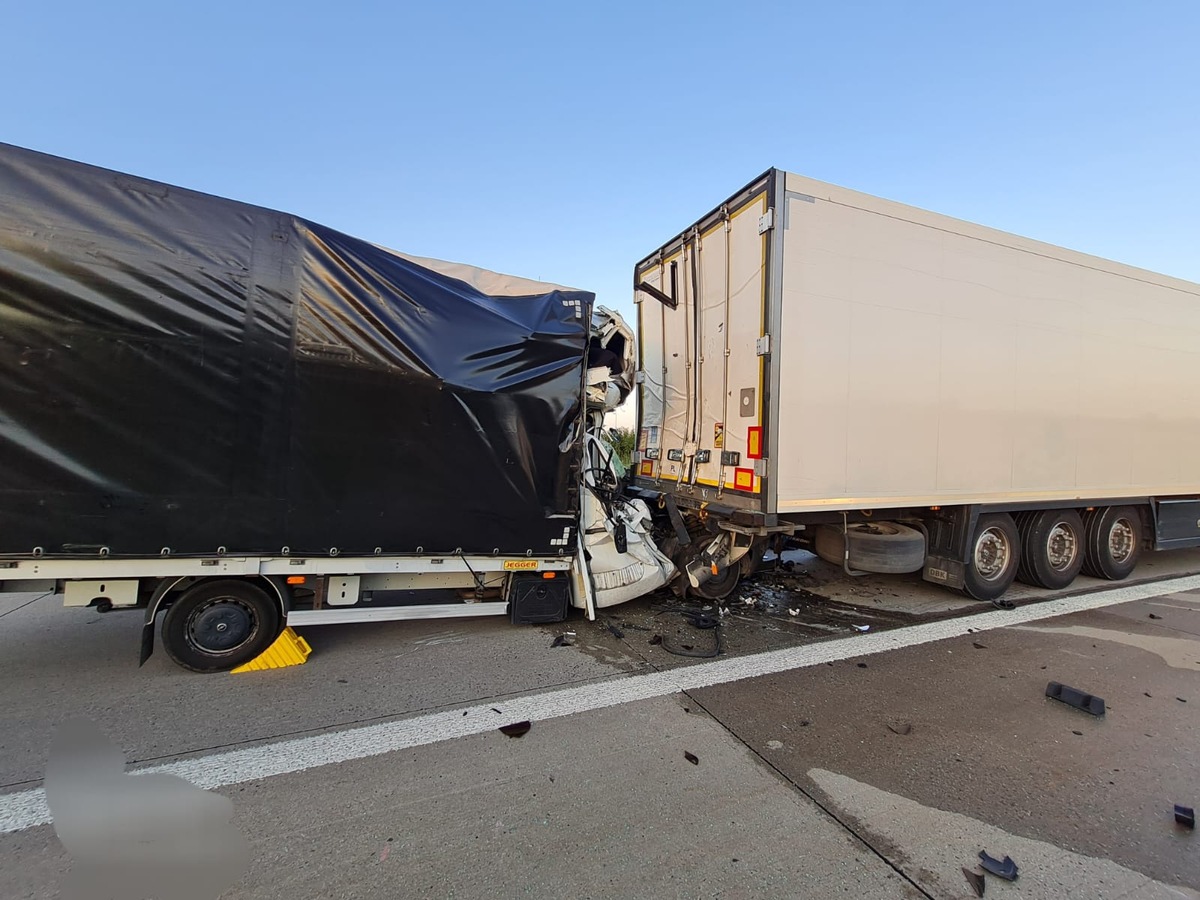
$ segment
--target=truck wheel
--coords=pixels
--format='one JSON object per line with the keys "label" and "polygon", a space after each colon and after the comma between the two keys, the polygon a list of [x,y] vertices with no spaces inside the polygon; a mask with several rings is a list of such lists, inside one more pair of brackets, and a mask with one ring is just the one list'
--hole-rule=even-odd
{"label": "truck wheel", "polygon": [[[918,571],[923,567],[926,555],[925,537],[919,530],[893,522],[881,521],[849,525],[846,533],[849,543],[849,565],[851,569],[882,574],[900,574]],[[841,527],[825,525],[817,529],[814,541],[815,552],[824,560],[838,566],[843,564],[846,545]]]}
{"label": "truck wheel", "polygon": [[165,650],[176,663],[189,670],[200,672],[226,671],[257,658],[278,636],[282,625],[279,608],[266,593],[252,583],[235,579],[201,583],[187,590],[167,611],[162,628],[162,637]]}
{"label": "truck wheel", "polygon": [[1140,516],[1134,506],[1097,508],[1088,513],[1084,521],[1084,537],[1085,556],[1083,564],[1084,573],[1094,577],[1112,580],[1121,580],[1127,577],[1136,566],[1142,547],[1142,525]]}
{"label": "truck wheel", "polygon": [[988,601],[996,599],[1004,593],[1016,577],[1021,554],[1019,533],[1012,517],[1005,513],[980,515],[968,552],[965,573],[965,592],[975,599]]}
{"label": "truck wheel", "polygon": [[741,561],[727,567],[719,574],[702,583],[697,587],[689,589],[692,593],[704,599],[715,601],[723,600],[731,594],[737,586],[741,577]]}
{"label": "truck wheel", "polygon": [[1062,589],[1071,584],[1083,566],[1084,558],[1084,521],[1074,509],[1032,512],[1020,515],[1017,521],[1022,547],[1018,578],[1025,583],[1048,589]]}

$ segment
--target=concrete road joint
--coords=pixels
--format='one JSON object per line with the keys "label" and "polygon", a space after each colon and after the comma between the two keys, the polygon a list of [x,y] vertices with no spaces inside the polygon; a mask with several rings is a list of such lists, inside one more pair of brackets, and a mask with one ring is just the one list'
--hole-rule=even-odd
{"label": "concrete road joint", "polygon": [[[746,679],[882,653],[959,636],[1135,601],[1180,591],[1200,589],[1200,576],[1191,576],[1105,590],[959,618],[814,643],[591,684],[522,696],[503,703],[499,716],[490,704],[449,710],[364,727],[287,740],[136,769],[135,774],[161,772],[180,776],[203,788],[214,789],[488,732],[506,723],[527,720],[536,722]],[[9,833],[49,823],[52,819],[42,789],[0,795],[0,833]]]}

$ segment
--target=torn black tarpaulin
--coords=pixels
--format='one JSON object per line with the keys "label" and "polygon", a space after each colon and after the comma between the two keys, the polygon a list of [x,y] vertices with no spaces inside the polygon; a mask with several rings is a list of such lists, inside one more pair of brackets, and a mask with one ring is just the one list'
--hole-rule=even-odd
{"label": "torn black tarpaulin", "polygon": [[575,546],[580,423],[592,294],[396,253],[300,218],[0,144],[0,554],[93,554],[102,546],[115,556],[227,552],[353,554],[432,552],[569,553]]}

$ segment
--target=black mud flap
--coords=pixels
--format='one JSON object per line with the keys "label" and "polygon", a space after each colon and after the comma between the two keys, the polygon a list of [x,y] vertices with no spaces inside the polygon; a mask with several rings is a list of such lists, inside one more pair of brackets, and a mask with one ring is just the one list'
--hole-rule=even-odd
{"label": "black mud flap", "polygon": [[141,640],[141,646],[139,664],[139,668],[149,659],[153,652],[154,646],[154,620],[144,622]]}

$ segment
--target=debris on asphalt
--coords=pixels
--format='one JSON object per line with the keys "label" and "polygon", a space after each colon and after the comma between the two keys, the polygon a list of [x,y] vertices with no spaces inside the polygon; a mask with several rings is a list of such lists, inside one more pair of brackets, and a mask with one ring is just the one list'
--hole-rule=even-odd
{"label": "debris on asphalt", "polygon": [[784,746],[783,742],[776,740],[771,740],[766,743],[768,749],[776,750],[780,749]]}
{"label": "debris on asphalt", "polygon": [[976,641],[977,642],[973,642],[973,647],[976,649],[987,649],[986,645]]}
{"label": "debris on asphalt", "polygon": [[1048,683],[1044,695],[1097,717],[1103,717],[1105,713],[1105,704],[1103,699],[1077,689],[1053,681]]}
{"label": "debris on asphalt", "polygon": [[870,625],[853,625],[852,627],[857,631],[861,633],[869,632],[870,628]]}
{"label": "debris on asphalt", "polygon": [[907,735],[911,733],[912,729],[912,725],[909,723],[896,723],[898,724],[887,723],[887,728],[892,732],[898,735]]}
{"label": "debris on asphalt", "polygon": [[659,634],[655,634],[649,639],[648,643],[651,645],[661,645],[663,640],[662,636]]}
{"label": "debris on asphalt", "polygon": [[607,627],[610,633],[612,633],[616,638],[620,639],[624,639],[625,635],[623,631],[614,624],[609,623]]}
{"label": "debris on asphalt", "polygon": [[968,883],[974,891],[976,897],[982,898],[984,896],[985,882],[984,876],[980,873],[963,867],[962,871]]}
{"label": "debris on asphalt", "polygon": [[528,733],[531,729],[531,722],[527,720],[502,726],[499,729],[502,733],[511,738],[519,738]]}
{"label": "debris on asphalt", "polygon": [[800,610],[797,608],[789,608],[788,611],[789,615],[794,616],[799,615]]}
{"label": "debris on asphalt", "polygon": [[1081,736],[1083,735],[1083,732],[1078,730],[1073,730],[1072,732],[1074,735]]}
{"label": "debris on asphalt", "polygon": [[1152,694],[1148,692],[1144,692],[1144,696],[1148,698],[1152,698]]}
{"label": "debris on asphalt", "polygon": [[501,710],[495,707],[491,707],[491,709],[494,713],[498,714],[502,714]]}
{"label": "debris on asphalt", "polygon": [[801,727],[806,727],[810,725],[811,724],[810,720],[800,720],[799,725]]}
{"label": "debris on asphalt", "polygon": [[995,608],[1003,610],[1012,610],[1016,608],[1013,601],[1003,598],[997,598],[991,602]]}
{"label": "debris on asphalt", "polygon": [[1149,613],[1147,618],[1154,619],[1161,619],[1161,616],[1153,613]]}
{"label": "debris on asphalt", "polygon": [[1006,855],[1002,861],[992,857],[985,851],[981,850],[979,854],[982,868],[987,872],[1008,881],[1015,881],[1018,876],[1018,867],[1012,859]]}
{"label": "debris on asphalt", "polygon": [[572,646],[576,636],[576,632],[565,632],[556,636],[551,644],[551,648],[555,648],[563,646]]}
{"label": "debris on asphalt", "polygon": [[1180,697],[1175,697],[1178,701],[1183,703],[1187,703],[1187,699]]}
{"label": "debris on asphalt", "polygon": [[868,664],[864,662],[860,662],[855,665],[860,668],[867,668]]}
{"label": "debris on asphalt", "polygon": [[1174,807],[1174,818],[1176,823],[1190,830],[1195,828],[1195,813],[1193,808],[1175,804]]}
{"label": "debris on asphalt", "polygon": [[694,754],[689,751],[684,751],[684,758],[690,763],[698,766],[699,762],[698,756]]}
{"label": "debris on asphalt", "polygon": [[720,619],[692,610],[674,610],[685,617],[689,625],[698,630],[710,630],[714,632],[713,649],[706,651],[696,651],[693,644],[683,644],[678,648],[671,645],[664,639],[658,641],[664,650],[674,655],[695,658],[714,658],[724,653],[723,627]]}

